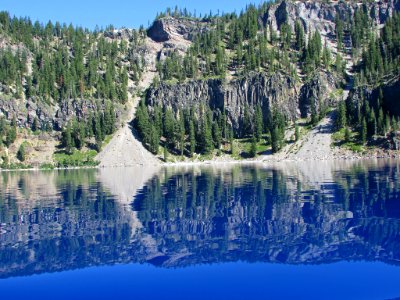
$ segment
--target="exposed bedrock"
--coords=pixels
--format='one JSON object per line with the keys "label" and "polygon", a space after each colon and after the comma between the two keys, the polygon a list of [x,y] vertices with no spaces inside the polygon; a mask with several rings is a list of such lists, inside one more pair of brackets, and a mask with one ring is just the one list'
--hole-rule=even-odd
{"label": "exposed bedrock", "polygon": [[290,121],[294,120],[301,115],[305,116],[310,114],[313,102],[318,112],[321,104],[330,105],[334,101],[328,96],[336,84],[330,73],[318,73],[302,86],[296,83],[292,77],[277,73],[271,75],[253,72],[242,78],[226,82],[220,79],[196,80],[181,84],[170,85],[162,84],[155,88],[150,88],[147,93],[146,104],[151,107],[157,106],[170,107],[176,113],[183,109],[192,108],[198,111],[201,106],[210,106],[212,110],[226,111],[228,120],[232,125],[235,132],[239,132],[239,128],[243,121],[245,110],[249,109],[250,113],[254,112],[257,105],[261,105],[264,116],[271,112],[279,111]]}

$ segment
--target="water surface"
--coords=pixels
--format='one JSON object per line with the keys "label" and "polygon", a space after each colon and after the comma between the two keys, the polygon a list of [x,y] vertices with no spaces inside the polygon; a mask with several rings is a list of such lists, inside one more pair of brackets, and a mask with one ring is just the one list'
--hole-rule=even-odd
{"label": "water surface", "polygon": [[400,296],[400,162],[394,161],[340,162],[299,163],[268,165],[238,165],[153,169],[139,168],[0,173],[0,294],[7,299],[51,299],[56,298],[75,299],[125,297],[140,299],[160,298],[165,299],[273,299],[292,298],[325,299],[392,299]]}

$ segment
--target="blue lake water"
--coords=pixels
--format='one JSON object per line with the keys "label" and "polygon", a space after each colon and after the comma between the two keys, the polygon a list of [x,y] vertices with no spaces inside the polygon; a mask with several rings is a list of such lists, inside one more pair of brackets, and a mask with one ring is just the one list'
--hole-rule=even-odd
{"label": "blue lake water", "polygon": [[266,165],[233,165],[174,167],[156,169],[138,168],[0,173],[0,299],[108,299],[112,298],[147,299],[395,299],[400,296],[400,161],[381,161],[355,162],[315,162]]}

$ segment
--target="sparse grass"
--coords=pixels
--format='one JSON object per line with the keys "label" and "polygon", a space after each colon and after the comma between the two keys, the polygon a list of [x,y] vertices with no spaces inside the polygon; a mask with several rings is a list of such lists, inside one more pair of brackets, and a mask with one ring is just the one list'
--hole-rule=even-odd
{"label": "sparse grass", "polygon": [[[241,158],[246,158],[250,156],[251,148],[251,138],[242,138],[244,139],[239,139],[235,140],[238,147],[238,156]],[[261,154],[265,152],[270,149],[270,145],[267,144],[266,141],[267,136],[265,134],[259,143],[257,143],[257,154]]]}
{"label": "sparse grass", "polygon": [[32,167],[33,166],[21,163],[13,163],[6,165],[7,164],[2,164],[1,167],[1,169],[10,170],[16,170],[27,169],[31,169]]}
{"label": "sparse grass", "polygon": [[56,162],[56,166],[59,167],[75,167],[90,166],[94,166],[98,165],[98,162],[94,160],[95,157],[97,153],[95,150],[91,150],[83,152],[76,150],[71,154],[67,154],[63,152],[57,153],[54,154],[54,159]]}
{"label": "sparse grass", "polygon": [[53,164],[51,163],[42,163],[39,167],[39,169],[46,170],[51,170],[55,168]]}
{"label": "sparse grass", "polygon": [[107,135],[104,140],[103,143],[102,148],[108,144],[111,140],[113,137],[113,135]]}
{"label": "sparse grass", "polygon": [[358,133],[351,131],[350,132],[350,140],[348,141],[345,140],[345,130],[343,127],[342,129],[336,132],[332,135],[333,144],[337,146],[344,147],[342,148],[347,149],[353,152],[362,153],[366,152],[366,147],[358,142]]}

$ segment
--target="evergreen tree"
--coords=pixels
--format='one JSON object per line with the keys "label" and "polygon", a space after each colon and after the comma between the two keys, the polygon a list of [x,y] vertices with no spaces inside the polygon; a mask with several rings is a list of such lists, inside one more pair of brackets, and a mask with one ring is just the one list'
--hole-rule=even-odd
{"label": "evergreen tree", "polygon": [[189,126],[189,132],[190,150],[190,157],[193,157],[195,150],[196,145],[195,132],[194,124],[193,120],[191,120]]}
{"label": "evergreen tree", "polygon": [[[139,104],[138,109],[137,107],[135,122],[136,120],[136,125],[138,129],[140,135],[145,145],[149,141],[150,133],[150,125],[149,115],[146,107],[144,101],[141,101]],[[97,136],[97,131],[96,126],[94,130],[95,136]]]}
{"label": "evergreen tree", "polygon": [[185,143],[185,130],[184,119],[182,111],[181,111],[179,116],[179,120],[176,122],[177,126],[177,140],[179,141],[179,145],[180,155],[182,156],[184,155]]}
{"label": "evergreen tree", "polygon": [[324,64],[326,70],[328,70],[330,69],[331,61],[331,53],[329,49],[325,42],[325,44],[322,55],[323,64]]}
{"label": "evergreen tree", "polygon": [[296,122],[295,124],[295,140],[296,142],[299,141],[300,137],[300,133],[298,124]]}
{"label": "evergreen tree", "polygon": [[337,116],[336,121],[336,129],[339,130],[346,127],[347,123],[347,119],[346,114],[347,116],[346,109],[346,105],[343,101],[339,103]]}
{"label": "evergreen tree", "polygon": [[234,143],[234,134],[233,129],[231,126],[229,132],[229,137],[230,149],[231,155],[234,155],[235,150]]}
{"label": "evergreen tree", "polygon": [[213,136],[214,146],[216,149],[220,149],[222,140],[222,135],[218,122],[214,122],[213,125]]}
{"label": "evergreen tree", "polygon": [[345,131],[345,140],[346,142],[350,142],[350,136],[351,138],[349,127],[346,126]]}
{"label": "evergreen tree", "polygon": [[283,116],[280,112],[276,111],[273,115],[271,124],[269,129],[271,133],[271,144],[273,153],[275,153],[282,149],[284,144],[285,126],[285,121]]}
{"label": "evergreen tree", "polygon": [[16,121],[15,117],[14,117],[11,123],[11,125],[6,134],[6,138],[5,145],[8,147],[15,142],[15,141],[17,137],[17,128]]}
{"label": "evergreen tree", "polygon": [[391,125],[390,118],[388,114],[386,114],[385,118],[385,122],[384,131],[385,135],[387,135],[389,133]]}
{"label": "evergreen tree", "polygon": [[385,127],[384,120],[384,115],[382,107],[380,107],[378,115],[377,126],[378,124],[377,128],[378,126],[378,132],[380,135],[384,135],[385,134],[385,130],[384,125]]}
{"label": "evergreen tree", "polygon": [[158,154],[159,150],[160,135],[159,131],[156,126],[152,124],[151,127],[150,132],[149,147],[149,151],[156,155]]}
{"label": "evergreen tree", "polygon": [[253,138],[252,136],[251,140],[250,157],[255,157],[257,154],[257,140],[255,136],[253,134]]}
{"label": "evergreen tree", "polygon": [[296,44],[296,49],[299,51],[303,51],[304,47],[305,47],[305,43],[304,30],[302,24],[297,20],[295,24],[295,28]]}
{"label": "evergreen tree", "polygon": [[24,162],[26,159],[26,154],[25,143],[22,143],[19,148],[17,154],[17,158],[22,162]]}
{"label": "evergreen tree", "polygon": [[68,123],[62,134],[62,143],[66,153],[70,154],[72,153],[73,145],[72,132],[70,123]]}
{"label": "evergreen tree", "polygon": [[166,109],[164,116],[164,127],[163,125],[164,132],[163,134],[166,140],[166,142],[168,146],[170,149],[174,147],[175,143],[175,135],[174,131],[175,125],[174,127],[175,121],[175,117],[174,119],[173,113],[171,109]]}
{"label": "evergreen tree", "polygon": [[251,134],[252,130],[251,118],[249,110],[247,103],[244,105],[243,118],[243,124],[242,137],[244,137],[250,134]]}
{"label": "evergreen tree", "polygon": [[362,119],[361,130],[360,135],[362,144],[366,144],[367,138],[367,124],[365,118]]}
{"label": "evergreen tree", "polygon": [[210,109],[208,109],[203,122],[203,126],[204,142],[203,140],[204,146],[204,153],[208,154],[209,153],[211,152],[213,148],[212,129],[212,113]]}
{"label": "evergreen tree", "polygon": [[259,143],[262,137],[263,129],[264,128],[262,111],[261,106],[258,104],[256,108],[255,117],[255,123],[256,139]]}
{"label": "evergreen tree", "polygon": [[164,163],[165,162],[167,162],[168,158],[168,151],[166,147],[164,147],[163,154]]}
{"label": "evergreen tree", "polygon": [[274,127],[271,132],[271,139],[272,151],[273,153],[277,153],[282,147],[281,139],[278,127]]}
{"label": "evergreen tree", "polygon": [[35,117],[32,124],[32,131],[35,132],[39,130],[39,123],[37,117]]}

